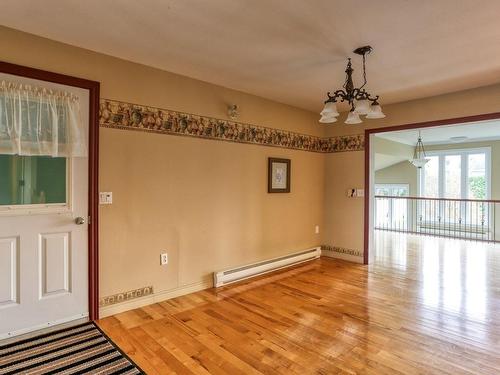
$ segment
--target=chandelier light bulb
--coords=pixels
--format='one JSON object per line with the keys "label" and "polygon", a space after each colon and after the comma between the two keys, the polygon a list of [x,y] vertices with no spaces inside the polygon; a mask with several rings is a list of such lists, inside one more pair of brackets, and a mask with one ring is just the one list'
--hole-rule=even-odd
{"label": "chandelier light bulb", "polygon": [[385,118],[386,116],[383,112],[381,106],[378,104],[373,104],[375,105],[371,105],[370,110],[367,115],[366,118],[371,119],[378,119]]}
{"label": "chandelier light bulb", "polygon": [[410,161],[412,165],[413,165],[417,168],[420,169],[425,166],[430,159],[422,158],[420,159],[413,159]]}
{"label": "chandelier light bulb", "polygon": [[334,102],[326,102],[324,107],[320,114],[323,116],[327,115],[329,116],[333,116],[335,117],[339,115],[338,111],[337,110],[336,103]]}
{"label": "chandelier light bulb", "polygon": [[362,123],[362,121],[358,113],[352,110],[351,110],[348,115],[347,120],[346,118],[345,124],[357,124]]}
{"label": "chandelier light bulb", "polygon": [[359,114],[360,115],[367,115],[370,111],[371,110],[370,106],[370,102],[366,99],[360,99],[362,100],[358,100],[355,104],[355,112]]}
{"label": "chandelier light bulb", "polygon": [[337,119],[336,117],[332,115],[326,114],[327,115],[322,115],[322,116],[319,121],[321,123],[333,123],[337,121]]}

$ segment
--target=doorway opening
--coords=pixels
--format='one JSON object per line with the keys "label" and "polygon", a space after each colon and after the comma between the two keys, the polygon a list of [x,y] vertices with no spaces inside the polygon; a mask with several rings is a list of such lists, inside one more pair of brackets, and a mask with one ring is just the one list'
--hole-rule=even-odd
{"label": "doorway opening", "polygon": [[[401,233],[422,236],[440,237],[448,239],[500,243],[500,172],[491,166],[500,164],[500,114],[495,113],[481,116],[366,130],[365,167],[365,242],[364,260],[367,265],[376,258],[378,238],[396,237]],[[415,147],[420,137],[424,145],[423,154],[415,156]]]}

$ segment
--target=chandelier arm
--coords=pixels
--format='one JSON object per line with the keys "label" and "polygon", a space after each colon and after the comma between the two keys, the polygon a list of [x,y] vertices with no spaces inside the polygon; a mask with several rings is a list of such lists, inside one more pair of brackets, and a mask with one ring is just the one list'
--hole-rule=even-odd
{"label": "chandelier arm", "polygon": [[372,104],[376,105],[380,104],[378,103],[379,95],[374,96],[376,97],[371,97],[367,92],[367,97],[366,99],[372,102]]}
{"label": "chandelier arm", "polygon": [[368,99],[369,95],[364,89],[358,88],[360,89],[355,89],[355,92],[354,99],[358,100],[367,99]]}
{"label": "chandelier arm", "polygon": [[367,100],[375,104],[376,102],[378,105],[378,100],[379,96],[378,95],[373,97],[367,92],[363,89],[355,89],[356,94],[354,97],[355,100]]}
{"label": "chandelier arm", "polygon": [[327,93],[328,99],[327,101],[332,101],[336,102],[337,98],[340,98],[342,102],[347,98],[347,93],[343,90],[336,90],[333,94],[333,95],[329,92]]}

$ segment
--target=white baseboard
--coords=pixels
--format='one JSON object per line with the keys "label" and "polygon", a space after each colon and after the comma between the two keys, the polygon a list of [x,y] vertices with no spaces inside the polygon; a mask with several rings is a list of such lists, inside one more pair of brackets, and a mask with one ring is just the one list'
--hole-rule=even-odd
{"label": "white baseboard", "polygon": [[361,256],[359,256],[337,252],[329,250],[322,250],[321,255],[321,256],[333,258],[340,259],[356,263],[364,264],[364,258]]}
{"label": "white baseboard", "polygon": [[157,292],[150,295],[116,304],[102,307],[99,310],[99,317],[103,318],[123,312],[170,299],[199,291],[213,287],[213,283],[209,280],[177,287],[173,289]]}

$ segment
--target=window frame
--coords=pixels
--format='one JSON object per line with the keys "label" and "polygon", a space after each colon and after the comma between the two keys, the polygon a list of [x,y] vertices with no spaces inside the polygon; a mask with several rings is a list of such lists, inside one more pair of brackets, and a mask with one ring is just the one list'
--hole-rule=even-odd
{"label": "window frame", "polygon": [[[475,199],[467,197],[468,191],[468,175],[469,171],[468,166],[468,155],[485,153],[485,167],[486,189],[486,195],[485,199],[490,199],[491,195],[491,147],[479,147],[475,148],[463,148],[427,151],[426,156],[438,156],[438,198],[445,198],[445,157],[451,155],[461,155],[461,174],[460,178],[461,184],[460,195],[461,195],[459,199]],[[423,168],[418,171],[419,175],[418,192],[419,197],[426,198],[424,194],[425,184],[425,174]]]}
{"label": "window frame", "polygon": [[73,169],[73,157],[66,157],[66,203],[50,203],[28,204],[4,205],[0,205],[0,216],[36,215],[37,214],[62,214],[71,213],[73,210],[73,196],[72,192],[73,188],[73,177],[72,173]]}

